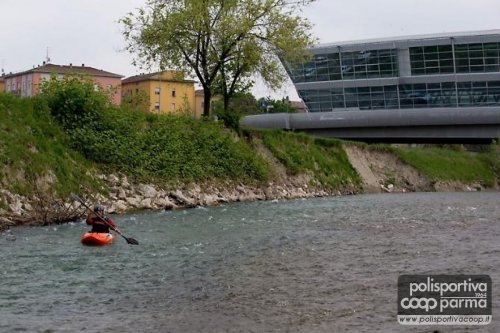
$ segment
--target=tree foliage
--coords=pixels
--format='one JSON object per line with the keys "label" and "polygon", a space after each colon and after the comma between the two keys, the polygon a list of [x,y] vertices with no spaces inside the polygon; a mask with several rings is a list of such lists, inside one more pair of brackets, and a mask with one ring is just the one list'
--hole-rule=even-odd
{"label": "tree foliage", "polygon": [[239,124],[241,117],[248,115],[257,114],[261,113],[261,109],[259,108],[259,104],[253,95],[249,93],[237,92],[231,100],[228,108],[224,108],[224,101],[216,101],[214,104],[214,110],[216,115],[218,119],[222,121],[226,127],[231,128],[237,131],[241,130],[240,129],[240,124]]}
{"label": "tree foliage", "polygon": [[300,10],[315,0],[148,0],[146,7],[140,9],[135,13],[130,13],[120,21],[124,26],[124,35],[128,43],[127,49],[137,56],[136,63],[148,66],[155,64],[163,69],[171,67],[193,73],[198,79],[204,90],[204,115],[209,116],[211,98],[217,88],[223,97],[225,110],[229,107],[229,100],[236,92],[253,84],[252,77],[257,72],[271,88],[277,88],[283,84],[287,76],[280,62],[280,58],[290,63],[303,61],[309,57],[307,49],[314,44],[315,40],[310,33],[311,24],[300,16]]}
{"label": "tree foliage", "polygon": [[150,105],[149,96],[146,92],[142,91],[138,91],[136,94],[130,95],[126,95],[122,97],[122,105],[124,106],[128,106],[137,110],[139,110],[145,112],[149,112],[150,110]]}
{"label": "tree foliage", "polygon": [[107,93],[90,78],[83,76],[75,75],[73,76],[66,76],[62,79],[58,79],[54,76],[49,80],[43,81],[40,88],[41,90],[40,97],[42,101],[46,103],[53,117],[60,122],[65,130],[70,131],[97,121],[100,113],[111,105],[111,96]]}
{"label": "tree foliage", "polygon": [[267,98],[260,98],[258,102],[263,113],[296,113],[297,109],[291,105],[290,101],[287,99],[276,100],[269,97],[265,97]]}

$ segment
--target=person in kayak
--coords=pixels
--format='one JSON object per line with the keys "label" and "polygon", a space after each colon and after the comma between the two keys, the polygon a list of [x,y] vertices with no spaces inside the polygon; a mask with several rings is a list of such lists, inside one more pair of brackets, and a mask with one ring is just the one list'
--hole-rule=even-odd
{"label": "person in kayak", "polygon": [[[113,220],[106,216],[105,215],[105,208],[101,205],[95,205],[92,212],[89,213],[86,219],[86,224],[92,226],[91,232],[105,233],[109,233],[110,229],[110,225],[114,229],[117,227]],[[99,216],[106,220],[106,224]]]}

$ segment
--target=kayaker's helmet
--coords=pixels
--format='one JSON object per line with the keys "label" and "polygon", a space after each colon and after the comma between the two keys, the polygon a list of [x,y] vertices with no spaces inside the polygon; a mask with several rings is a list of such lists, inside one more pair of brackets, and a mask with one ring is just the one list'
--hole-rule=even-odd
{"label": "kayaker's helmet", "polygon": [[100,205],[95,205],[93,209],[94,211],[95,212],[101,214],[103,214],[105,209],[104,210],[104,206]]}

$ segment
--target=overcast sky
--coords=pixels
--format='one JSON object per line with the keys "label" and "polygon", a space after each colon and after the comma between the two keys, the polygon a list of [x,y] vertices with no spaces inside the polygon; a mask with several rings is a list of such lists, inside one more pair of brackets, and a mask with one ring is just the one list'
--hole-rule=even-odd
{"label": "overcast sky", "polygon": [[[136,75],[140,70],[131,66],[132,56],[124,51],[125,42],[121,34],[121,27],[118,20],[128,12],[133,11],[145,4],[145,0],[0,0],[0,64],[6,73],[26,70],[42,63],[46,56],[47,48],[52,64],[83,64],[126,76]],[[315,25],[313,31],[322,44],[341,41],[421,34],[500,29],[500,0],[317,0],[315,4],[308,7],[303,14]],[[271,94],[275,97],[288,95],[295,97],[292,86],[275,94],[259,85],[253,92],[259,97]]]}

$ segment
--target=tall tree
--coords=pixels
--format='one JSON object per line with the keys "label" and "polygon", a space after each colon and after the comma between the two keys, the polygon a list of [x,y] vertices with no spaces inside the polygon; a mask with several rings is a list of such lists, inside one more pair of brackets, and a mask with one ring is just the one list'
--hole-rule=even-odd
{"label": "tall tree", "polygon": [[195,74],[204,90],[204,115],[209,116],[212,96],[218,87],[223,95],[225,108],[229,106],[229,100],[239,88],[251,86],[253,74],[259,74],[271,88],[278,88],[285,82],[287,75],[280,63],[280,59],[292,63],[304,61],[309,55],[307,49],[316,42],[310,32],[311,26],[307,19],[300,16],[301,9],[316,0],[148,0],[145,7],[121,19],[124,28],[124,35],[128,43],[127,49],[137,56],[133,63],[149,66],[153,64],[159,65],[161,69],[172,68]]}

